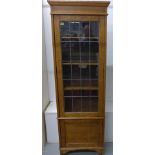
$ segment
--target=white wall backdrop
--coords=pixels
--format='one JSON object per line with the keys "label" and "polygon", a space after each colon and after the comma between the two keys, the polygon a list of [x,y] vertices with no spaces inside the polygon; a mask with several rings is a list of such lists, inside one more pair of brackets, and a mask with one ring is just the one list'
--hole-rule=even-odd
{"label": "white wall backdrop", "polygon": [[45,30],[44,29],[45,35],[45,40],[46,48],[47,64],[48,71],[49,87],[49,97],[50,101],[56,101],[55,94],[55,90],[54,75],[53,60],[53,55],[52,40],[51,24],[51,22],[50,18],[51,20],[50,10],[49,6],[45,3],[47,5],[43,5],[43,22]]}
{"label": "white wall backdrop", "polygon": [[42,35],[43,35],[42,38],[42,122],[43,120],[42,125],[42,130],[43,142],[42,140],[44,146],[46,142],[46,131],[45,122],[44,113],[49,103],[49,92],[48,83],[48,79],[47,74],[48,76],[47,69],[47,61],[46,57],[45,42],[44,28],[43,26]]}

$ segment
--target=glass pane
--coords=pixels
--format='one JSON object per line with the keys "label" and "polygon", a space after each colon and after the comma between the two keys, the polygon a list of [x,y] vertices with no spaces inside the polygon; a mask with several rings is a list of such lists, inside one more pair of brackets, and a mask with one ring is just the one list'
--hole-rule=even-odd
{"label": "glass pane", "polygon": [[94,112],[97,111],[98,107],[98,97],[90,97],[90,111]]}
{"label": "glass pane", "polygon": [[90,66],[90,69],[91,79],[98,79],[98,66],[96,65],[92,66]]}
{"label": "glass pane", "polygon": [[88,41],[89,39],[89,33],[90,29],[89,26],[89,22],[80,22],[80,31],[81,41]]}
{"label": "glass pane", "polygon": [[80,22],[70,22],[70,34],[73,39],[73,40],[77,38],[79,35],[79,30],[80,26],[79,28]]}
{"label": "glass pane", "polygon": [[94,90],[91,91],[91,96],[96,97],[98,96],[98,91]]}
{"label": "glass pane", "polygon": [[89,42],[81,42],[81,61],[84,62],[89,62]]}
{"label": "glass pane", "polygon": [[62,42],[61,44],[62,50],[62,62],[70,62],[70,56],[71,58],[70,51],[70,43],[66,42]]}
{"label": "glass pane", "polygon": [[81,90],[75,90],[77,91],[73,91],[73,96],[79,96],[80,98],[81,94]]}
{"label": "glass pane", "polygon": [[89,70],[90,66],[88,65],[80,65],[81,71],[81,79],[89,79],[90,77],[89,71],[90,69]]}
{"label": "glass pane", "polygon": [[72,112],[72,98],[70,97],[64,97],[65,101],[64,99],[65,103],[65,111],[68,112]]}
{"label": "glass pane", "polygon": [[71,42],[71,61],[74,62],[80,62],[80,46],[79,42]]}
{"label": "glass pane", "polygon": [[82,112],[89,112],[90,110],[89,99],[90,101],[89,97],[82,97]]}
{"label": "glass pane", "polygon": [[63,80],[64,87],[67,87],[72,85],[71,80]]}
{"label": "glass pane", "polygon": [[[62,57],[62,68],[64,91],[64,96],[65,112],[97,112],[98,110],[98,66],[99,44],[99,26],[98,22],[92,21],[61,21],[60,24],[61,47]],[[92,89],[94,90],[90,90],[90,88]]]}
{"label": "glass pane", "polygon": [[90,42],[90,61],[94,62],[98,62],[99,46],[99,43],[97,42]]}
{"label": "glass pane", "polygon": [[64,96],[67,97],[69,96],[70,98],[72,95],[72,91],[68,90],[70,91],[64,91]]}
{"label": "glass pane", "polygon": [[73,97],[73,112],[80,112],[81,110],[81,97]]}
{"label": "glass pane", "polygon": [[94,39],[91,40],[95,40],[98,41],[99,33],[99,31],[98,22],[90,22],[90,37]]}
{"label": "glass pane", "polygon": [[72,79],[80,79],[80,69],[78,65],[73,65],[72,68]]}
{"label": "glass pane", "polygon": [[69,23],[67,22],[61,22],[60,25],[60,29],[61,31],[60,36],[61,34],[61,39],[63,39],[65,37],[69,37],[70,36],[69,29]]}
{"label": "glass pane", "polygon": [[90,91],[88,90],[82,90],[82,97],[89,97],[90,95]]}
{"label": "glass pane", "polygon": [[63,79],[71,79],[71,66],[69,65],[63,65]]}

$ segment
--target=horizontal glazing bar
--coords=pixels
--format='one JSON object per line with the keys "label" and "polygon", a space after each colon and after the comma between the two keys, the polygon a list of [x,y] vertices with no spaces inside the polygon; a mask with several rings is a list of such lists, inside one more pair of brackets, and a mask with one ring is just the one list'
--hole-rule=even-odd
{"label": "horizontal glazing bar", "polygon": [[63,96],[67,98],[74,97],[72,98],[76,97],[74,98],[78,97],[76,98],[82,97],[82,98],[86,97],[91,98],[89,97],[98,98],[98,96]]}
{"label": "horizontal glazing bar", "polygon": [[61,41],[62,43],[65,42],[70,42],[68,43],[73,42],[79,42],[77,43],[82,42],[100,42],[98,41]]}
{"label": "horizontal glazing bar", "polygon": [[83,63],[77,62],[74,62],[70,63],[61,63],[64,65],[98,65],[98,63],[92,63],[94,62],[90,63],[92,62],[88,63]]}

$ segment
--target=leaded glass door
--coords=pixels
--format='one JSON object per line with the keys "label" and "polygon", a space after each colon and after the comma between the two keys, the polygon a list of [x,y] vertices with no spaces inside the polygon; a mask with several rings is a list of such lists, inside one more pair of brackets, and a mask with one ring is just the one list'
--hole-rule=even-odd
{"label": "leaded glass door", "polygon": [[55,33],[56,51],[55,55],[56,57],[57,69],[56,67],[58,78],[57,76],[57,80],[59,100],[61,106],[60,111],[60,115],[65,116],[96,116],[103,115],[104,101],[104,95],[103,91],[104,85],[104,78],[105,57],[103,49],[104,44],[103,39],[104,39],[99,33],[103,35],[104,27],[104,22],[105,22],[103,17],[83,16],[79,17],[71,16],[56,16],[55,19],[55,27],[56,31]]}

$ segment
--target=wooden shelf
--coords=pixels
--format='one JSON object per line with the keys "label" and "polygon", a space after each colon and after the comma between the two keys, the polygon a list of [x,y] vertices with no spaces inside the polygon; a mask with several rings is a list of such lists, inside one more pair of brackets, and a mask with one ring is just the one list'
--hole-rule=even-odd
{"label": "wooden shelf", "polygon": [[63,96],[66,98],[98,98],[98,96],[90,96],[92,95],[88,96],[76,96],[72,95],[74,96]]}
{"label": "wooden shelf", "polygon": [[79,39],[83,38],[90,39],[100,39],[97,37],[60,37],[63,39],[71,39],[69,38],[74,39]]}
{"label": "wooden shelf", "polygon": [[64,42],[92,42],[99,43],[99,41],[97,40],[72,40],[62,41],[64,40],[60,41],[63,43]]}
{"label": "wooden shelf", "polygon": [[90,86],[85,87],[75,86],[68,86],[63,88],[65,89],[63,90],[98,90],[98,87]]}

